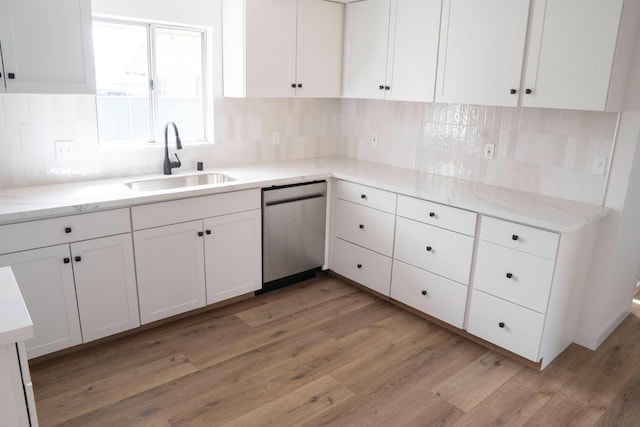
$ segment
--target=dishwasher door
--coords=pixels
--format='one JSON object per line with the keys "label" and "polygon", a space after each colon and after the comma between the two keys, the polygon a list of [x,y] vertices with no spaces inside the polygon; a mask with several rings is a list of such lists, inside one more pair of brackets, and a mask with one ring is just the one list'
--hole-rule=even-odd
{"label": "dishwasher door", "polygon": [[285,279],[294,279],[288,281],[295,281],[295,276],[321,267],[324,263],[326,216],[326,197],[327,185],[325,181],[279,187],[274,187],[263,190],[263,290],[275,287]]}

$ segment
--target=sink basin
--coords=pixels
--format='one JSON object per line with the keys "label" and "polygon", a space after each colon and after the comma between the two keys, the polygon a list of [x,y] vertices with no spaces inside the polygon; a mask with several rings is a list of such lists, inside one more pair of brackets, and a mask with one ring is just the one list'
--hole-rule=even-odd
{"label": "sink basin", "polygon": [[234,181],[234,178],[221,173],[207,173],[205,174],[182,175],[170,176],[154,179],[126,182],[125,185],[135,191],[154,191],[177,188],[217,184]]}

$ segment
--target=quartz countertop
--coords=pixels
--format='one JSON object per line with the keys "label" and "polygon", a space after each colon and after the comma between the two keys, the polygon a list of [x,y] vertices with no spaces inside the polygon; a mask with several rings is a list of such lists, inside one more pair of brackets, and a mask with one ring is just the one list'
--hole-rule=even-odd
{"label": "quartz countertop", "polygon": [[10,267],[4,267],[0,269],[0,345],[4,345],[19,342],[33,337],[33,324],[30,316],[22,296]]}
{"label": "quartz countertop", "polygon": [[9,189],[0,189],[0,224],[99,210],[254,188],[259,188],[334,177],[472,211],[557,232],[568,232],[576,230],[607,215],[610,209],[601,206],[581,203],[407,169],[340,157],[328,157],[312,159],[231,167],[223,167],[201,172],[181,170],[173,175],[214,172],[224,173],[234,178],[231,182],[193,187],[152,191],[135,191],[126,186],[126,182],[162,177],[161,174]]}

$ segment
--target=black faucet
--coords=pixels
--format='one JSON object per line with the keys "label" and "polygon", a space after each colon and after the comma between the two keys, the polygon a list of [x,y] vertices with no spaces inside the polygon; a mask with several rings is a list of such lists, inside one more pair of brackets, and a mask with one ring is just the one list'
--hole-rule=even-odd
{"label": "black faucet", "polygon": [[172,126],[174,130],[176,142],[176,149],[181,150],[182,146],[177,127],[174,122],[168,122],[165,127],[164,136],[165,147],[164,170],[164,175],[172,175],[172,168],[178,168],[182,165],[176,152],[175,156],[178,161],[172,161],[169,159],[168,140],[168,130],[169,126]]}

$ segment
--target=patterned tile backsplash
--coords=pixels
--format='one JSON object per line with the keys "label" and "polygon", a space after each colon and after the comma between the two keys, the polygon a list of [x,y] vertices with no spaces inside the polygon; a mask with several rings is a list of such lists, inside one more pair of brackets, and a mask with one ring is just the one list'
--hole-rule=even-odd
{"label": "patterned tile backsplash", "polygon": [[[480,106],[456,104],[438,104],[342,99],[250,99],[216,98],[214,104],[215,144],[186,145],[180,154],[185,169],[195,169],[196,161],[203,161],[207,167],[257,163],[324,156],[339,155],[409,168],[573,200],[599,204],[603,198],[606,177],[590,174],[594,155],[610,157],[618,115],[613,113]],[[0,94],[0,188],[6,188],[162,172],[163,151],[160,144],[122,150],[100,148],[98,141],[95,100],[92,95],[46,95]],[[54,141],[75,141],[77,149],[73,158],[56,159]],[[495,160],[484,160],[483,148],[486,143],[495,143]],[[273,132],[280,132],[280,144],[272,144]],[[378,133],[377,145],[371,145],[371,133]]]}

